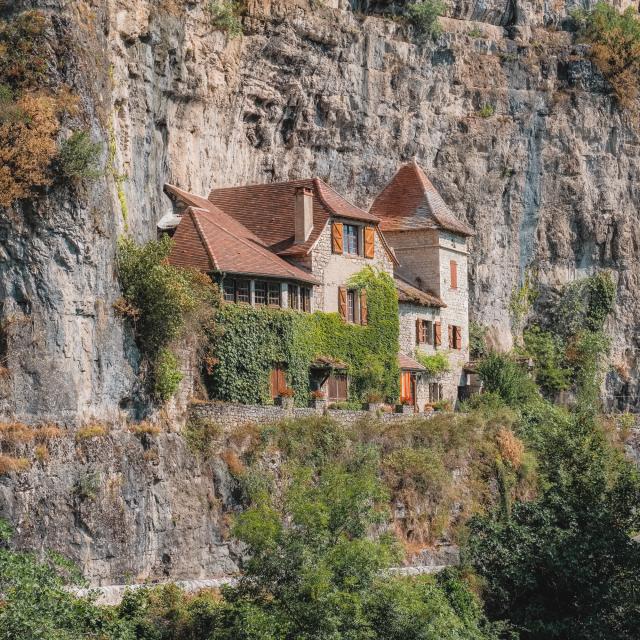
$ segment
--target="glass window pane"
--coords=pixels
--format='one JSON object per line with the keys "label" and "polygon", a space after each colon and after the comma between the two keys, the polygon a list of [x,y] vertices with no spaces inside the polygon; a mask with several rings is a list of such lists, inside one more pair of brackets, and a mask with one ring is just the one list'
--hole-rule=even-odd
{"label": "glass window pane", "polygon": [[347,321],[352,323],[355,322],[355,292],[352,290],[347,292]]}
{"label": "glass window pane", "polygon": [[280,306],[281,294],[281,287],[280,283],[268,283],[268,306]]}
{"label": "glass window pane", "polygon": [[344,253],[354,255],[358,255],[358,228],[353,225],[343,225],[344,245]]}
{"label": "glass window pane", "polygon": [[288,284],[289,307],[292,309],[299,309],[299,289],[298,285]]}
{"label": "glass window pane", "polygon": [[236,301],[239,303],[250,303],[250,290],[249,281],[245,280],[236,280]]}
{"label": "glass window pane", "polygon": [[262,281],[255,281],[255,305],[265,305],[267,301],[267,289],[266,282]]}
{"label": "glass window pane", "polygon": [[234,280],[225,280],[223,284],[224,296],[224,300],[228,302],[235,302],[235,284]]}

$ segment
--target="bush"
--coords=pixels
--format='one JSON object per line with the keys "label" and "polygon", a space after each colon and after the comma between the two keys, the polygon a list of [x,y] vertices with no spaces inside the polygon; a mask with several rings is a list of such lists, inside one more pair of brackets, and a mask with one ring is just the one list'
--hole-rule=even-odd
{"label": "bush", "polygon": [[152,388],[159,399],[165,400],[175,393],[182,378],[176,357],[171,348],[173,343],[188,335],[194,349],[203,349],[208,335],[213,331],[215,312],[219,302],[218,290],[209,277],[196,271],[172,266],[167,261],[172,246],[170,238],[166,237],[139,247],[129,238],[120,239],[118,251],[118,271],[123,293],[123,300],[117,305],[133,322],[139,347],[152,366]]}
{"label": "bush", "polygon": [[626,106],[630,106],[638,96],[638,84],[640,77],[640,18],[636,8],[630,6],[622,14],[613,6],[604,2],[598,2],[592,10],[581,10],[574,12],[573,16],[577,23],[581,37],[592,44],[591,54],[592,58],[603,74],[609,81],[621,103]]}
{"label": "bush", "polygon": [[437,19],[444,13],[445,7],[444,3],[440,0],[424,0],[421,2],[417,2],[408,5],[407,14],[409,20],[419,35],[423,37],[436,37],[442,33],[442,27]]}
{"label": "bush", "polygon": [[209,0],[206,9],[209,14],[212,24],[221,31],[225,31],[231,39],[242,35],[242,25],[240,19],[241,3],[233,0]]}
{"label": "bush", "polygon": [[96,178],[103,174],[99,166],[100,158],[102,151],[102,144],[97,142],[92,142],[89,133],[85,131],[76,131],[66,140],[62,144],[58,156],[62,174],[69,178]]}
{"label": "bush", "polygon": [[539,394],[535,383],[527,374],[518,363],[508,356],[496,353],[492,353],[478,364],[478,371],[483,381],[485,391],[498,394],[506,404],[514,408],[518,408],[539,398]]}
{"label": "bush", "polygon": [[544,331],[535,326],[524,332],[524,342],[527,354],[534,360],[536,381],[546,394],[553,394],[571,387],[572,370],[565,366],[565,360],[564,345],[560,337],[549,332]]}
{"label": "bush", "polygon": [[448,354],[444,352],[440,351],[432,355],[425,355],[418,353],[415,358],[424,366],[428,375],[435,376],[443,373],[449,371],[450,365]]}

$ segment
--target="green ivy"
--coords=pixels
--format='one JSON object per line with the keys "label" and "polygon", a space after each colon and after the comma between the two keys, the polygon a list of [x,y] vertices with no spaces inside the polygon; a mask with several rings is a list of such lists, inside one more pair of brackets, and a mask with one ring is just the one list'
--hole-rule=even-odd
{"label": "green ivy", "polygon": [[378,392],[391,400],[397,399],[399,374],[397,362],[399,326],[397,296],[393,280],[390,276],[367,267],[352,278],[348,286],[358,289],[367,288],[368,324],[364,326],[345,323],[337,313],[318,312],[311,314],[279,309],[259,308],[229,304],[220,308],[216,321],[222,333],[211,346],[217,362],[207,382],[213,396],[221,400],[250,404],[270,402],[269,373],[275,363],[286,363],[288,383],[295,391],[295,403],[300,406],[306,406],[309,398],[309,365],[317,356],[328,356],[346,362],[351,379],[350,392],[353,400],[363,399],[367,393]]}
{"label": "green ivy", "polygon": [[426,369],[428,374],[432,376],[440,374],[448,371],[450,367],[449,357],[447,353],[440,351],[432,355],[417,354],[416,358]]}

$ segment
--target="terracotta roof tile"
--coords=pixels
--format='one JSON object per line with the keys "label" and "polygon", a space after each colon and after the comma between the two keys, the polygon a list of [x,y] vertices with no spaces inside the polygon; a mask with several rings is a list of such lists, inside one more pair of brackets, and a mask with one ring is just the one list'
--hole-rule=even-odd
{"label": "terracotta roof tile", "polygon": [[376,198],[369,211],[381,219],[380,228],[384,231],[406,230],[426,228],[440,228],[466,236],[475,235],[473,228],[456,218],[415,160],[400,167],[393,178]]}
{"label": "terracotta roof tile", "polygon": [[420,371],[425,371],[426,369],[424,366],[412,358],[402,353],[398,353],[398,365],[401,370]]}
{"label": "terracotta roof tile", "polygon": [[[317,178],[284,182],[212,189],[209,197],[209,201],[246,226],[270,248],[281,255],[306,255],[311,249],[330,218],[334,216],[377,224],[378,218],[352,204],[321,180]],[[313,229],[306,243],[294,244],[294,231],[295,197],[296,190],[305,187],[313,190]]]}
{"label": "terracotta roof tile", "polygon": [[419,288],[411,284],[396,274],[394,277],[399,302],[408,302],[429,307],[445,308],[447,306],[441,298],[434,293]]}
{"label": "terracotta roof tile", "polygon": [[309,272],[289,263],[266,248],[258,238],[241,224],[208,202],[206,210],[189,205],[173,235],[174,245],[169,259],[172,264],[197,268],[204,271],[215,271],[252,276],[262,276],[317,284],[317,280]]}

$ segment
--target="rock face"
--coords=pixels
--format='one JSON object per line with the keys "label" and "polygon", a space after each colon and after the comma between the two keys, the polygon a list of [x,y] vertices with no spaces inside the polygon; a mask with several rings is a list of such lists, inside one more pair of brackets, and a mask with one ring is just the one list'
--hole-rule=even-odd
{"label": "rock face", "polygon": [[[640,136],[631,116],[620,108],[601,75],[564,26],[572,1],[553,3],[500,0],[486,3],[450,1],[438,42],[416,40],[404,24],[381,17],[380,12],[400,10],[404,3],[368,2],[250,1],[243,21],[244,37],[230,40],[213,26],[203,0],[81,0],[77,2],[25,0],[4,5],[3,14],[38,6],[53,18],[52,39],[64,32],[72,42],[64,67],[65,79],[81,97],[88,127],[103,141],[110,160],[106,177],[82,188],[53,187],[40,201],[0,212],[0,296],[2,323],[0,354],[10,373],[0,380],[0,407],[4,415],[29,422],[107,420],[140,411],[142,394],[137,387],[138,357],[129,331],[114,314],[112,304],[119,294],[113,262],[117,237],[126,231],[142,242],[155,236],[155,222],[170,209],[161,187],[165,181],[202,194],[215,186],[319,176],[363,207],[367,206],[401,163],[416,157],[454,212],[478,231],[470,243],[470,304],[472,319],[489,326],[492,343],[507,348],[512,342],[508,299],[530,271],[543,289],[552,289],[601,267],[611,269],[617,284],[616,311],[607,328],[613,347],[605,395],[611,407],[640,409],[639,331],[640,321]],[[55,488],[56,476],[35,470],[20,480],[1,479],[4,503],[26,498],[41,507],[39,524],[22,536],[24,542],[43,540],[45,519],[56,517],[66,498]],[[131,495],[123,510],[138,509],[139,522],[149,522],[158,506],[147,471],[126,468],[127,452],[110,439],[108,458],[147,493]],[[92,541],[85,565],[97,580],[113,580],[127,570],[110,547]],[[167,499],[172,502],[192,479],[180,474],[185,460],[176,453],[170,466],[171,441],[161,455]],[[179,557],[187,547],[167,536],[152,549],[145,575],[162,575],[162,554]],[[69,516],[48,541],[63,549],[84,527]],[[73,468],[71,450],[55,463]],[[206,524],[200,541],[214,534],[215,524]],[[202,544],[187,540],[189,554]]]}

